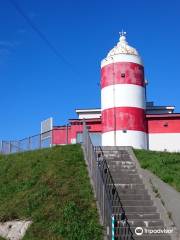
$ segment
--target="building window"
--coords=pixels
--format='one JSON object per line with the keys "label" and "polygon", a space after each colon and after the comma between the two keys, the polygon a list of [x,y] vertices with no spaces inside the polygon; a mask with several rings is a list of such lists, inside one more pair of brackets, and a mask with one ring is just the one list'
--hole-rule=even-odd
{"label": "building window", "polygon": [[121,77],[124,78],[125,78],[125,73],[121,73]]}
{"label": "building window", "polygon": [[[102,145],[101,140],[101,133],[99,132],[91,132],[90,135],[91,140],[94,146],[100,146]],[[81,132],[77,132],[76,137],[76,142],[78,143],[82,143],[83,141],[83,133]]]}

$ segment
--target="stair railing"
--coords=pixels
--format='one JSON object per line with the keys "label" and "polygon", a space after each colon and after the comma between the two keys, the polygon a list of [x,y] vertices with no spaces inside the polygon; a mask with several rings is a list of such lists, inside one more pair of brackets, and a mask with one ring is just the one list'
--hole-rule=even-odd
{"label": "stair railing", "polygon": [[87,164],[89,173],[93,188],[98,207],[100,213],[101,221],[103,225],[105,230],[105,234],[108,240],[133,240],[133,234],[129,224],[120,198],[116,188],[111,174],[106,160],[101,147],[94,147],[91,140],[88,130],[84,120],[83,125],[83,142],[82,144],[86,162]]}

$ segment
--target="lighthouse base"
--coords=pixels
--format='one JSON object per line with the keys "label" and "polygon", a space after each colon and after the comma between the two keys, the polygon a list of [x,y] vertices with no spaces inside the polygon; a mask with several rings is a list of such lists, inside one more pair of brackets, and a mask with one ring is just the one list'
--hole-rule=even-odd
{"label": "lighthouse base", "polygon": [[118,130],[120,131],[113,131],[107,132],[102,134],[102,146],[130,146],[134,148],[141,149],[147,149],[147,133],[140,131],[122,130]]}

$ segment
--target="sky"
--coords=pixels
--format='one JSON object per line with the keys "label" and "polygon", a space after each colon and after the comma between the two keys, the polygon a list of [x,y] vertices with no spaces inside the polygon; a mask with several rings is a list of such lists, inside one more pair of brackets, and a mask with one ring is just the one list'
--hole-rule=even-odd
{"label": "sky", "polygon": [[119,33],[122,29],[127,32],[127,40],[131,46],[135,47],[143,59],[146,77],[149,83],[147,90],[148,100],[153,101],[158,105],[176,105],[176,112],[180,112],[180,63],[179,59],[180,53],[180,0],[153,0],[149,1],[139,0],[130,1],[114,0],[93,0],[89,1],[85,0],[0,0],[0,100],[1,104],[0,119],[0,140],[16,140],[36,134],[40,132],[40,122],[49,117],[53,117],[55,125],[65,125],[69,118],[76,118],[75,109],[80,108],[100,108],[100,62],[117,43],[119,38]]}

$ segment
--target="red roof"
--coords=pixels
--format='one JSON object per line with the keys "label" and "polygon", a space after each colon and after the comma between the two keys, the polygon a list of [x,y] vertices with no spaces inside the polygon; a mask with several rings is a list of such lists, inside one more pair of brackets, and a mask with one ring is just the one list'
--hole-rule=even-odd
{"label": "red roof", "polygon": [[180,113],[173,113],[171,114],[146,114],[146,118],[180,118]]}

